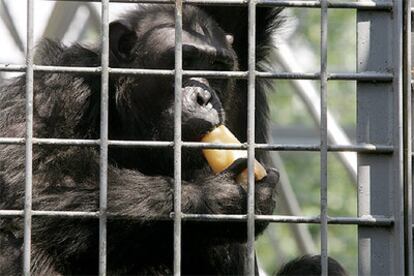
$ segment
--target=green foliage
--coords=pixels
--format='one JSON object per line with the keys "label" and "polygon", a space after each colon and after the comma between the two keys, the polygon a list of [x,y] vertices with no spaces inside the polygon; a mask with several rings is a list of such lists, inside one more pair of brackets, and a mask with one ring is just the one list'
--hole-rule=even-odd
{"label": "green foliage", "polygon": [[[281,153],[290,182],[302,209],[302,215],[311,216],[317,216],[320,212],[320,153],[286,152]],[[355,72],[356,64],[356,12],[352,10],[329,10],[328,55],[328,72]],[[328,162],[328,215],[333,216],[355,216],[357,212],[357,204],[355,184],[335,155],[330,152]],[[303,254],[298,248],[291,228],[286,224],[272,224],[269,228],[269,233],[262,236],[256,244],[259,257],[265,271],[272,274],[280,265],[280,261],[286,261]],[[315,126],[314,122],[289,81],[276,81],[276,92],[269,95],[270,102],[271,118],[274,124],[281,126],[293,126],[306,127]],[[356,84],[352,81],[330,81],[328,85],[328,108],[343,129],[355,129],[356,115]],[[351,275],[356,274],[357,270],[357,227],[329,225],[328,241],[329,255],[341,262]],[[316,73],[319,69],[320,45],[320,9],[292,9],[292,14],[298,21],[297,29],[291,40],[307,41],[307,46],[314,54]],[[313,224],[308,226],[316,247],[316,253],[320,252],[320,225]],[[275,214],[285,214],[279,205]],[[314,81],[315,87],[319,90],[319,81]],[[278,243],[275,246],[273,239]]]}
{"label": "green foliage", "polygon": [[[301,99],[295,95],[294,89],[290,81],[284,80],[278,80],[275,85],[277,93],[272,93],[268,96],[270,103],[270,113],[271,121],[275,124],[282,126],[294,126],[298,125],[309,126],[314,126],[313,120],[305,110],[305,106]],[[318,85],[319,81],[314,83]]]}

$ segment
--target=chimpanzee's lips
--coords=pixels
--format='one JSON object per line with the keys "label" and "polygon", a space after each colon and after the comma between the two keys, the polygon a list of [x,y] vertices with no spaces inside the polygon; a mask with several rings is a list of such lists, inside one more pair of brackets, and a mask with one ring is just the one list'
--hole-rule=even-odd
{"label": "chimpanzee's lips", "polygon": [[219,124],[220,124],[219,120],[209,121],[199,118],[191,118],[183,122],[182,127],[182,136],[184,141],[192,141],[196,142],[201,141],[202,137],[208,133],[213,129]]}

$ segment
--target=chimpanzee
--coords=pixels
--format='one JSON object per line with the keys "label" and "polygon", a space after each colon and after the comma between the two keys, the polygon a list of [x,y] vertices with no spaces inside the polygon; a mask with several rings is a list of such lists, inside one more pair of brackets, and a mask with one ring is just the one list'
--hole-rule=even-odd
{"label": "chimpanzee", "polygon": [[[170,216],[173,211],[173,148],[126,148],[110,146],[108,161],[108,235],[107,248],[108,274],[171,274],[173,259],[173,224]],[[34,84],[34,137],[49,138],[99,139],[100,130],[100,74],[36,72]],[[33,210],[80,211],[97,211],[99,207],[99,148],[85,146],[33,145]],[[174,96],[174,81],[172,76],[140,76],[111,74],[109,82],[109,138],[115,140],[173,141]],[[247,7],[199,7],[185,5],[183,12],[183,69],[224,70],[247,70]],[[99,229],[97,219],[39,216],[34,216],[32,223],[31,269],[34,275],[97,274]],[[121,19],[110,24],[110,66],[121,68],[143,68],[172,69],[174,65],[174,5],[159,4],[155,5],[140,5]],[[200,141],[201,137],[217,125],[224,124],[242,141],[246,141],[246,80],[183,77],[183,99],[182,128],[184,141]],[[244,274],[246,246],[246,222],[205,222],[183,221],[182,236],[182,274]],[[182,158],[182,212],[194,214],[246,214],[248,193],[235,181],[235,176],[246,168],[246,159],[238,160],[222,173],[214,176],[200,150],[184,148]],[[25,145],[0,145],[0,210],[22,210],[24,203],[24,171]],[[22,75],[0,89],[0,137],[25,137],[25,79]],[[43,65],[76,66],[100,66],[100,48],[77,45],[66,46],[45,39],[38,44],[36,60]],[[0,275],[16,275],[22,273],[23,218],[2,217],[0,221]],[[263,60],[270,45],[270,39],[280,22],[279,9],[257,8],[257,62]],[[267,168],[267,177],[255,183],[256,214],[271,214],[275,205],[274,192],[279,176],[275,169]],[[256,93],[256,142],[266,142],[268,108],[263,85],[258,82]],[[256,235],[262,233],[267,223],[256,222]],[[257,152],[257,159],[266,165],[266,152]]]}
{"label": "chimpanzee", "polygon": [[[306,255],[294,259],[285,264],[274,276],[317,276],[321,275],[322,271],[321,266],[321,255]],[[347,272],[339,262],[333,258],[328,257],[328,268],[327,275],[332,276],[348,276]]]}

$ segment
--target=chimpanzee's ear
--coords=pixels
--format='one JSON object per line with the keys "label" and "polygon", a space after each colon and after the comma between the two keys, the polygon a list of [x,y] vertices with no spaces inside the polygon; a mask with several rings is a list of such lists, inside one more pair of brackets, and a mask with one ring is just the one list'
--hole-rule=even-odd
{"label": "chimpanzee's ear", "polygon": [[116,57],[120,61],[127,61],[131,59],[131,54],[132,54],[137,42],[137,37],[136,33],[129,23],[129,22],[123,20],[113,21],[115,22],[110,23],[109,30],[109,44],[112,55]]}

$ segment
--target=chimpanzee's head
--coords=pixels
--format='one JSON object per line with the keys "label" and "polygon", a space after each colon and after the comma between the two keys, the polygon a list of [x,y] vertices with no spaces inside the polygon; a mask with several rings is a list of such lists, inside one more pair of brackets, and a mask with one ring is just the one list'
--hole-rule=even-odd
{"label": "chimpanzee's head", "polygon": [[[124,20],[117,21],[110,23],[110,34],[111,66],[118,67],[156,69],[174,69],[175,59],[175,24],[174,9],[172,5],[156,6],[149,5],[126,16]],[[124,122],[130,137],[120,137],[125,138],[172,141],[174,129],[174,76],[156,76],[145,76],[122,77],[115,88],[115,107]],[[188,70],[214,70],[229,71],[237,69],[237,60],[236,55],[232,48],[233,37],[225,33],[216,23],[200,10],[192,6],[185,6],[183,10],[183,33],[182,37],[183,69]],[[182,88],[182,126],[183,140],[192,141],[199,141],[201,137],[215,126],[224,122],[223,99],[231,96],[234,84],[232,80],[215,78],[188,77],[184,76]]]}

